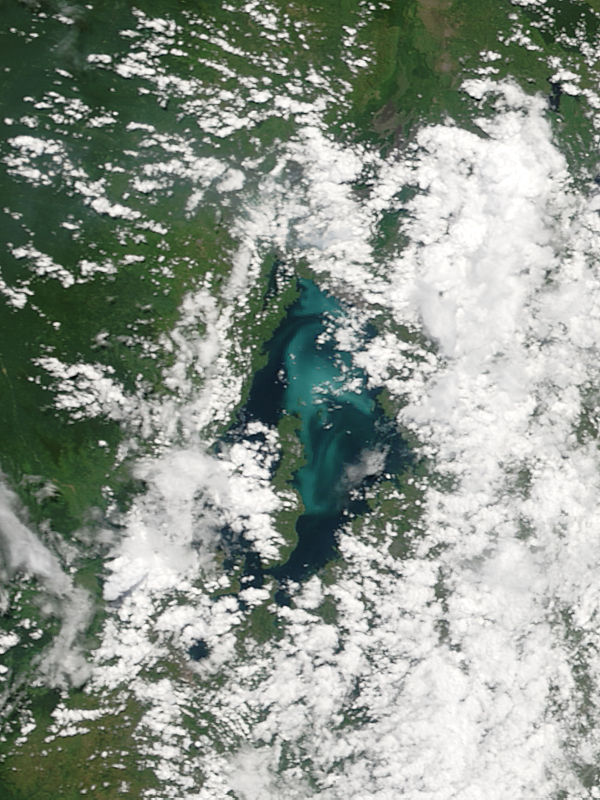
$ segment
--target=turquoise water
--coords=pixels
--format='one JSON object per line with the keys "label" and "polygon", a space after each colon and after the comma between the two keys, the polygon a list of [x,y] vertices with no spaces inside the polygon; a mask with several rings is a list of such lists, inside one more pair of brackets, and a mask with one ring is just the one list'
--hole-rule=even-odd
{"label": "turquoise water", "polygon": [[[336,555],[336,531],[349,515],[364,512],[367,506],[358,488],[371,482],[394,461],[394,470],[407,457],[407,450],[385,421],[383,413],[366,385],[364,375],[352,363],[351,353],[338,349],[333,333],[336,325],[343,321],[345,311],[336,298],[324,291],[310,280],[299,279],[300,297],[291,307],[268,347],[269,359],[267,364],[255,377],[244,413],[274,426],[282,413],[296,415],[300,421],[299,431],[305,462],[295,475],[294,483],[301,496],[305,509],[296,526],[298,544],[285,564],[269,571],[279,579],[300,579],[329,561]],[[372,472],[359,469],[366,453],[379,454],[380,468]]]}
{"label": "turquoise water", "polygon": [[[597,754],[590,745],[598,722],[584,703],[594,679],[594,617],[579,629],[559,617],[552,651],[562,692],[557,701],[550,677],[547,716],[536,717],[544,675],[528,690],[519,680],[556,615],[511,620],[501,614],[513,584],[501,585],[483,635],[508,631],[487,661],[477,646],[477,593],[501,561],[469,567],[481,531],[465,527],[465,552],[454,537],[456,520],[439,512],[432,530],[427,525],[427,487],[451,514],[463,507],[456,475],[470,464],[437,462],[403,472],[414,458],[332,333],[352,314],[366,314],[388,331],[407,324],[412,372],[427,385],[434,362],[420,363],[421,337],[411,326],[417,304],[404,320],[362,298],[360,310],[301,279],[299,300],[291,306],[290,270],[300,257],[307,269],[328,262],[309,250],[299,254],[293,208],[316,229],[340,216],[304,143],[308,125],[332,144],[334,182],[368,218],[379,201],[379,156],[394,175],[397,160],[412,174],[418,133],[430,123],[472,131],[486,150],[480,117],[500,113],[491,100],[475,103],[459,88],[467,77],[507,78],[548,97],[550,124],[574,175],[597,174],[598,126],[583,95],[570,95],[552,63],[578,73],[582,90],[599,91],[595,54],[600,26],[596,0],[451,2],[439,0],[313,2],[168,0],[92,4],[89,0],[12,0],[3,4],[0,202],[5,243],[0,275],[0,392],[1,471],[27,508],[28,523],[90,597],[97,615],[73,648],[59,633],[64,618],[74,630],[70,598],[59,598],[34,572],[9,575],[2,557],[0,662],[8,668],[0,747],[0,798],[154,797],[297,796],[393,796],[428,790],[530,796],[582,795],[558,754],[518,737],[547,721],[567,744],[567,759],[581,754],[586,785],[597,785]],[[139,585],[131,617],[101,598],[105,578],[112,570],[107,541],[128,542],[142,562],[154,552],[159,573],[182,523],[177,472],[165,480],[164,498],[130,471],[173,448],[219,450],[223,439],[261,447],[263,436],[230,427],[239,389],[254,384],[242,413],[281,428],[283,461],[273,491],[291,476],[304,505],[273,521],[285,541],[298,540],[287,562],[268,569],[241,533],[245,516],[221,531],[217,594],[211,570],[193,581]],[[371,219],[372,269],[393,286],[410,230],[410,200],[418,189],[400,180],[396,200]],[[453,698],[433,691],[424,703],[418,679],[426,668],[439,686],[454,685],[459,655],[467,698],[485,694],[486,714],[463,702],[457,722],[478,743],[471,764],[484,765],[474,776],[452,769],[460,752],[443,730]],[[83,691],[43,690],[54,643],[65,649],[65,671],[80,648],[93,665],[94,682]],[[423,191],[460,187],[462,171],[478,164],[462,132],[432,164]],[[300,605],[310,592],[294,584],[336,558],[341,528],[359,540],[323,579],[323,606],[292,614],[272,606],[270,589],[278,582],[277,601]],[[191,434],[192,411],[212,385],[198,361],[210,360],[200,344],[223,334],[217,398],[219,422]],[[557,783],[526,784],[533,772],[517,763],[499,789],[493,743],[508,730],[540,772],[556,763]],[[270,257],[235,303],[227,288],[244,242]],[[593,403],[597,381],[591,369],[578,435],[589,437],[587,456],[568,474],[574,480],[597,438]],[[541,591],[567,610],[589,596],[582,581]],[[274,746],[258,747],[255,765],[247,733],[257,721]],[[386,733],[402,726],[416,709],[421,723],[396,744]],[[501,487],[503,519],[520,519],[524,499],[519,489],[513,510]],[[254,211],[269,218],[278,246],[253,229]],[[102,715],[74,727],[59,704]],[[148,522],[148,537],[138,539],[126,513],[131,506]],[[504,552],[523,550],[522,565],[543,563],[518,537]],[[192,542],[202,563],[206,522],[199,516]],[[337,628],[339,646],[318,641],[322,621]],[[409,652],[420,655],[404,682],[395,679]],[[365,168],[340,184],[348,155]],[[553,270],[549,287],[558,319],[560,278]],[[519,711],[514,729],[501,708],[508,696]],[[435,454],[438,436],[423,425],[421,442]],[[555,444],[544,454],[542,438],[530,461],[553,460]],[[413,775],[424,741],[434,759]],[[393,556],[411,561],[394,569],[386,547],[394,534]],[[313,701],[322,693],[318,680],[326,680],[332,705]],[[449,235],[462,217],[456,218],[441,204]],[[533,339],[545,326],[543,314],[528,329]],[[566,345],[566,330],[542,352]],[[446,433],[458,436],[449,404]],[[133,401],[122,410],[112,386]],[[216,332],[209,299],[222,311]],[[535,375],[546,358],[533,347]],[[334,751],[314,731],[330,730]],[[224,785],[235,772],[248,785]],[[154,720],[165,720],[158,748]],[[256,376],[261,348],[269,364]],[[405,399],[391,394],[388,413]],[[528,610],[517,586],[517,608]],[[467,388],[473,374],[458,373]],[[430,207],[432,229],[441,221]]]}
{"label": "turquoise water", "polygon": [[[284,406],[286,413],[295,414],[301,419],[300,435],[307,464],[297,473],[297,484],[308,514],[312,515],[336,513],[344,503],[345,493],[342,480],[344,466],[354,460],[365,446],[373,443],[374,433],[373,426],[374,402],[367,392],[364,380],[352,366],[350,353],[337,350],[329,337],[319,340],[325,329],[325,319],[333,321],[343,313],[336,300],[323,292],[311,281],[301,281],[301,296],[291,313],[293,330],[287,341],[284,363],[288,384],[284,394]],[[346,388],[349,379],[358,377],[361,382],[357,391],[350,391]]]}

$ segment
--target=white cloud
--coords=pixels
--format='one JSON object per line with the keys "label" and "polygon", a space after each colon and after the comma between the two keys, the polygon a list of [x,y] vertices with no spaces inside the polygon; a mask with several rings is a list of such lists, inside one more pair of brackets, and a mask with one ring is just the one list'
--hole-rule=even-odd
{"label": "white cloud", "polygon": [[[253,750],[243,745],[230,780],[245,769],[250,781],[234,785],[241,796],[287,797],[301,775],[315,783],[305,796],[380,798],[395,796],[453,798],[550,796],[560,788],[573,797],[585,796],[571,763],[580,691],[559,609],[572,609],[589,642],[595,640],[594,624],[600,599],[593,579],[600,556],[592,531],[600,510],[596,448],[578,444],[572,432],[581,411],[580,386],[597,374],[598,282],[592,268],[598,222],[569,186],[565,162],[553,143],[540,99],[527,97],[514,86],[471,85],[472,93],[500,92],[495,116],[477,121],[487,136],[480,137],[450,124],[423,129],[410,161],[380,167],[382,194],[392,203],[391,187],[413,182],[420,190],[407,209],[409,246],[394,263],[385,302],[398,322],[421,323],[438,344],[438,354],[422,352],[422,366],[413,359],[418,345],[373,340],[363,363],[376,381],[409,364],[405,379],[387,387],[409,398],[401,419],[436,456],[435,469],[453,478],[452,492],[426,486],[421,540],[413,556],[395,562],[380,538],[348,531],[339,541],[346,567],[326,593],[337,605],[337,626],[327,626],[312,612],[314,600],[278,610],[286,634],[256,661],[239,664],[213,707],[223,720],[238,712],[240,701],[262,717],[252,728]],[[329,185],[319,181],[321,206],[312,205],[314,232],[303,237],[311,265],[323,264],[338,282],[369,269],[371,258],[365,236],[354,265],[344,256],[359,231],[369,230],[369,217],[343,193],[344,175],[340,172]],[[598,666],[593,655],[584,660],[587,678],[598,685]],[[579,758],[589,760],[595,746],[581,738]],[[371,210],[385,207],[374,190]],[[353,163],[340,152],[331,162]],[[257,769],[246,767],[252,752]]]}
{"label": "white cloud", "polygon": [[[187,298],[171,341],[176,361],[165,376],[178,398],[146,413],[164,436],[164,447],[136,470],[147,486],[124,520],[125,530],[108,563],[105,595],[114,605],[98,650],[92,684],[99,689],[127,683],[137,697],[155,704],[144,723],[157,772],[180,800],[189,792],[192,767],[206,774],[201,799],[221,798],[231,789],[241,797],[385,798],[403,796],[436,800],[550,796],[562,789],[570,799],[587,796],[571,762],[596,763],[598,751],[594,736],[577,735],[583,691],[573,664],[577,660],[593,693],[600,688],[597,647],[600,484],[597,448],[573,435],[582,411],[582,388],[597,384],[600,331],[600,285],[595,270],[599,224],[592,206],[570,186],[565,160],[554,146],[542,99],[525,96],[514,84],[468,83],[472,100],[496,95],[495,113],[477,120],[483,136],[450,124],[425,127],[404,159],[386,162],[361,150],[338,146],[315,124],[307,125],[260,187],[261,204],[240,215],[236,231],[240,243],[225,299],[243,298],[256,273],[263,249],[272,245],[305,261],[344,298],[352,297],[358,322],[385,311],[384,330],[354,355],[375,386],[385,386],[404,403],[399,422],[413,431],[441,480],[421,481],[423,518],[406,534],[412,546],[403,560],[392,558],[388,548],[403,526],[402,497],[381,531],[349,526],[340,532],[341,565],[332,584],[315,579],[294,589],[294,604],[274,609],[281,637],[259,647],[236,638],[245,619],[235,596],[208,599],[221,585],[209,566],[217,528],[224,523],[245,535],[266,560],[281,546],[270,520],[280,501],[268,483],[277,440],[266,427],[256,448],[249,434],[219,455],[209,454],[198,437],[217,413],[224,420],[241,387],[227,372],[232,318],[204,288]],[[180,717],[196,698],[169,681],[152,683],[145,671],[200,639],[211,650],[205,662],[185,667],[204,676],[220,671],[222,686],[204,699],[225,752],[217,756],[211,743],[202,739],[193,756]],[[407,248],[380,265],[371,244],[383,211],[400,209],[399,189],[413,185],[415,197],[405,204]],[[352,188],[366,164],[373,172],[371,196],[360,202]],[[242,591],[250,606],[267,601],[273,585]],[[350,482],[381,468],[373,454],[366,454]],[[161,724],[168,732],[162,745],[153,738]],[[317,613],[326,600],[333,623]],[[198,319],[206,323],[207,334],[194,333]],[[409,341],[400,340],[396,324],[409,331]]]}
{"label": "white cloud", "polygon": [[127,514],[127,531],[108,561],[108,574],[104,590],[105,597],[111,602],[138,586],[152,593],[175,589],[182,578],[191,578],[210,565],[218,532],[228,524],[235,533],[243,534],[267,563],[276,559],[284,540],[274,527],[272,514],[281,508],[281,501],[270,483],[271,473],[279,453],[277,433],[258,423],[252,423],[248,432],[259,441],[241,440],[217,456],[211,455],[198,446],[168,450],[163,455],[138,464],[135,476],[144,481],[147,489]]}
{"label": "white cloud", "polygon": [[6,581],[19,572],[37,579],[43,587],[41,608],[43,613],[56,614],[61,618],[61,628],[49,646],[36,659],[40,673],[45,681],[54,686],[80,685],[87,679],[90,671],[79,644],[79,638],[88,626],[92,611],[91,599],[86,591],[75,586],[70,576],[65,573],[58,558],[18,517],[18,502],[15,494],[8,489],[4,483],[0,483],[0,554],[2,558],[0,565],[2,578]]}

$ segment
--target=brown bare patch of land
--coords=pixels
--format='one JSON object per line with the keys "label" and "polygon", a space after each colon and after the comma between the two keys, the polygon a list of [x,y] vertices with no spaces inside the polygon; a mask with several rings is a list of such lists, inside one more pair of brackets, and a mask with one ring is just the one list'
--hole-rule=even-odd
{"label": "brown bare patch of land", "polygon": [[436,62],[436,67],[440,72],[449,73],[454,67],[449,51],[449,41],[456,32],[457,28],[450,15],[453,0],[418,0],[418,15],[429,34],[440,42],[440,54]]}

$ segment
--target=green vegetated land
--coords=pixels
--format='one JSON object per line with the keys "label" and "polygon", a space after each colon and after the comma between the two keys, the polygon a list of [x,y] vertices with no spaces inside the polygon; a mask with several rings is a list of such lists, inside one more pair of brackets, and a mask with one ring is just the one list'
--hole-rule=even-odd
{"label": "green vegetated land", "polygon": [[[144,37],[129,3],[70,4],[6,1],[0,4],[4,23],[0,38],[6,71],[0,74],[4,104],[3,141],[19,136],[36,136],[59,142],[71,165],[68,170],[55,152],[42,155],[36,164],[51,177],[35,187],[17,175],[6,176],[0,185],[3,230],[11,251],[1,268],[6,285],[25,281],[29,299],[22,308],[0,302],[0,329],[4,332],[0,356],[2,471],[25,505],[31,525],[49,542],[49,530],[68,540],[84,528],[93,531],[111,498],[124,510],[139,487],[130,474],[130,458],[153,451],[155,441],[102,414],[74,420],[69,410],[56,409],[57,383],[36,360],[46,355],[71,364],[93,364],[142,399],[173,395],[161,380],[174,355],[160,343],[177,322],[182,298],[204,281],[220,302],[236,246],[235,224],[240,202],[209,191],[192,216],[184,212],[192,178],[164,179],[161,189],[131,193],[133,177],[168,157],[159,137],[188,143],[199,157],[219,156],[231,163],[272,153],[261,169],[273,168],[277,147],[294,133],[294,123],[275,117],[212,142],[200,137],[182,98],[139,75],[124,79],[112,69],[90,69],[87,56],[93,53],[125,54],[135,36]],[[481,66],[480,50],[498,50],[498,31],[506,30],[509,11],[530,22],[538,12],[494,0],[392,0],[366,15],[357,0],[274,3],[292,22],[303,22],[304,40],[293,30],[271,48],[304,81],[311,70],[351,84],[350,98],[331,103],[325,114],[330,131],[341,140],[362,142],[392,157],[400,155],[422,123],[452,119],[476,131],[471,103],[460,90],[461,81]],[[81,725],[89,732],[46,741],[47,730],[60,693],[34,685],[36,658],[59,626],[57,615],[43,616],[37,606],[35,582],[17,580],[6,596],[3,620],[6,630],[18,630],[25,643],[10,656],[16,677],[7,694],[9,715],[0,774],[1,795],[9,800],[79,799],[84,789],[95,798],[138,797],[157,780],[135,751],[131,740],[143,710],[113,698],[93,698],[78,690],[67,703],[79,708],[113,703],[120,711]],[[136,5],[150,17],[172,20],[179,26],[176,46],[187,54],[177,58],[166,52],[156,59],[165,77],[194,78],[229,92],[237,91],[237,78],[261,73],[262,68],[232,51],[239,46],[249,54],[263,52],[265,44],[257,29],[236,29],[232,12],[213,2],[143,2]],[[298,292],[294,279],[273,282],[273,270],[284,254],[269,254],[246,307],[237,313],[232,330],[238,341],[231,367],[244,378],[243,405],[255,372],[264,365],[266,346]],[[529,28],[541,52],[514,44],[500,49],[497,78],[512,76],[530,90],[549,94],[547,56],[577,57],[556,40],[556,30]],[[552,123],[575,170],[587,165],[590,126],[580,98],[564,97]],[[142,229],[138,222],[96,213],[73,188],[80,168],[116,203],[128,192],[127,205],[159,223],[159,230]],[[278,489],[290,487],[304,457],[299,441],[297,417],[283,415],[278,426],[284,454],[273,478]],[[383,483],[369,500],[375,529],[400,513],[414,516],[419,488],[403,480],[405,504]],[[598,29],[597,3],[563,3],[555,24],[568,33],[582,23],[591,35]],[[341,44],[345,28],[354,28],[373,61],[355,74],[348,69]],[[102,620],[100,558],[77,563],[76,580],[92,592],[97,602],[96,629]],[[230,24],[232,54],[195,35],[190,15],[210,20],[216,29]],[[261,606],[253,612],[248,635],[260,642],[278,634],[272,616]],[[35,256],[19,256],[19,249],[31,246],[75,277],[68,287],[52,268],[34,267]],[[380,249],[393,248],[400,235],[400,217],[386,219],[380,232]],[[295,542],[294,524],[303,509],[300,498],[296,508],[282,512],[277,522],[285,529],[289,552]],[[22,743],[14,726],[26,706],[37,726]],[[31,618],[47,629],[40,640],[27,639],[21,622]],[[120,444],[132,436],[138,447],[125,461],[118,455]],[[114,116],[114,125],[94,127],[89,120],[100,113]],[[203,62],[217,59],[235,77],[224,78]],[[400,529],[392,552],[401,558],[408,546]],[[285,92],[286,78],[272,73],[272,86]],[[132,123],[153,127],[148,143]],[[597,74],[587,69],[581,86],[596,84]],[[255,192],[260,175],[248,178],[247,193]],[[102,265],[94,275],[86,275],[86,261]],[[397,410],[382,397],[381,403],[391,416]],[[70,16],[71,25],[57,19],[60,14]],[[92,111],[78,113],[80,102]]]}

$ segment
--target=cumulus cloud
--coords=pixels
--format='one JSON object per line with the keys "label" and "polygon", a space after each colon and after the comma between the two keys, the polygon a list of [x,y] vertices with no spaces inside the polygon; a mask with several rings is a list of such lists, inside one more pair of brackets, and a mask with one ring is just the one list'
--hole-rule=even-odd
{"label": "cumulus cloud", "polygon": [[[249,284],[265,241],[303,260],[344,297],[353,297],[356,317],[385,316],[384,331],[353,351],[374,387],[384,387],[403,404],[398,422],[410,430],[435,469],[436,480],[418,482],[422,517],[408,534],[412,547],[401,561],[389,549],[407,525],[400,494],[390,496],[399,510],[376,528],[368,521],[339,530],[342,559],[334,582],[312,581],[293,588],[292,606],[270,607],[280,636],[258,648],[239,634],[246,616],[236,597],[209,598],[196,579],[207,567],[218,527],[224,522],[244,535],[266,559],[279,544],[269,516],[279,503],[268,483],[275,445],[272,430],[246,431],[235,445],[215,456],[193,437],[207,413],[227,395],[224,369],[229,320],[205,291],[189,297],[184,311],[188,322],[199,308],[214,323],[208,340],[181,335],[182,352],[169,376],[184,398],[175,410],[188,438],[137,466],[148,490],[134,502],[107,567],[105,595],[115,606],[96,657],[93,685],[114,687],[127,680],[139,698],[154,698],[158,706],[147,722],[152,749],[161,719],[172,722],[171,756],[152,750],[169,781],[179,781],[178,797],[186,797],[192,767],[205,775],[201,799],[221,798],[232,790],[240,797],[389,798],[394,796],[502,800],[507,797],[586,796],[573,762],[593,764],[598,756],[593,733],[572,743],[584,694],[579,675],[597,692],[600,670],[594,655],[600,594],[597,585],[600,467],[597,449],[575,433],[583,408],[582,387],[597,384],[600,286],[595,269],[599,228],[595,206],[571,187],[564,158],[553,143],[542,99],[525,95],[516,85],[479,81],[465,86],[474,101],[495,98],[491,115],[477,120],[482,136],[449,123],[424,128],[402,160],[388,161],[336,144],[310,123],[262,183],[260,208],[249,208],[239,223],[240,245],[226,297],[233,298]],[[197,701],[181,688],[169,711],[172,685],[141,680],[142,671],[175,648],[190,647],[199,637],[211,646],[207,664],[188,667],[204,675],[219,667],[221,684],[205,701],[224,753],[202,740],[192,756],[177,716]],[[383,211],[404,209],[406,248],[378,265],[371,243]],[[370,197],[360,203],[351,189],[367,161],[375,172]],[[346,474],[351,483],[380,469],[378,458],[369,453]],[[200,400],[189,391],[188,365],[195,362],[205,381]],[[241,592],[249,607],[268,601],[273,585]],[[215,594],[224,587],[214,575],[206,583]],[[401,202],[398,191],[410,185],[413,199]],[[184,753],[178,773],[173,753]],[[590,650],[576,649],[577,636]],[[299,164],[304,180],[293,178]]]}
{"label": "cumulus cloud", "polygon": [[103,595],[112,602],[141,583],[149,592],[159,592],[176,587],[182,577],[196,575],[211,565],[215,546],[225,526],[244,537],[266,563],[276,559],[284,540],[274,526],[273,513],[281,508],[282,500],[269,481],[279,453],[277,432],[255,421],[249,425],[244,436],[216,456],[209,453],[197,442],[186,448],[169,449],[163,455],[138,464],[134,474],[146,484],[146,490],[133,505],[126,518],[126,532],[109,558]]}
{"label": "cumulus cloud", "polygon": [[37,660],[41,675],[52,686],[81,685],[89,675],[89,668],[80,646],[80,638],[91,620],[92,602],[87,592],[75,586],[71,578],[63,569],[59,560],[40,539],[19,517],[19,505],[16,495],[2,482],[0,486],[0,546],[2,578],[6,582],[17,574],[23,574],[37,579],[43,588],[41,603],[42,613],[57,614],[61,619],[61,628],[49,647],[44,650]]}
{"label": "cumulus cloud", "polygon": [[[261,710],[249,734],[256,760],[247,785],[234,786],[240,795],[286,796],[302,775],[313,783],[306,796],[380,798],[395,796],[462,797],[550,796],[559,789],[577,797],[583,791],[571,761],[579,692],[570,643],[557,609],[573,609],[575,623],[592,642],[599,600],[593,577],[600,555],[591,532],[599,513],[598,453],[575,438],[573,431],[581,410],[580,385],[597,374],[598,283],[593,267],[598,225],[592,206],[570,188],[565,161],[553,143],[542,99],[526,96],[515,85],[483,83],[466,87],[474,97],[497,96],[494,114],[477,121],[485,137],[449,124],[424,128],[407,160],[382,165],[370,203],[358,210],[344,186],[355,175],[352,158],[338,150],[319,181],[319,205],[311,205],[312,233],[306,216],[296,213],[297,242],[311,262],[341,284],[372,268],[367,234],[378,210],[395,204],[395,189],[411,183],[418,193],[406,206],[408,247],[389,267],[390,287],[378,300],[398,322],[421,326],[437,347],[428,351],[397,339],[388,331],[385,349],[375,336],[361,361],[374,381],[405,398],[401,419],[435,458],[436,470],[453,478],[451,491],[424,484],[423,535],[413,556],[397,562],[368,527],[340,533],[344,567],[335,583],[319,590],[337,606],[336,626],[326,625],[300,589],[296,606],[277,610],[285,633],[258,661],[238,665],[213,707],[223,720],[238,714],[240,705]],[[294,151],[296,161],[305,146],[309,173],[330,145],[312,129]],[[232,762],[231,786],[249,758],[246,743]],[[594,657],[585,660],[586,677],[596,686],[600,676]],[[578,758],[590,760],[592,741],[582,741]],[[391,519],[383,542],[391,542],[397,522]],[[404,370],[404,381],[388,379],[393,370]],[[348,250],[359,230],[362,248]]]}
{"label": "cumulus cloud", "polygon": [[361,454],[357,462],[347,466],[344,475],[344,481],[350,486],[357,486],[367,477],[376,475],[382,472],[385,466],[387,451],[385,450],[364,450]]}

